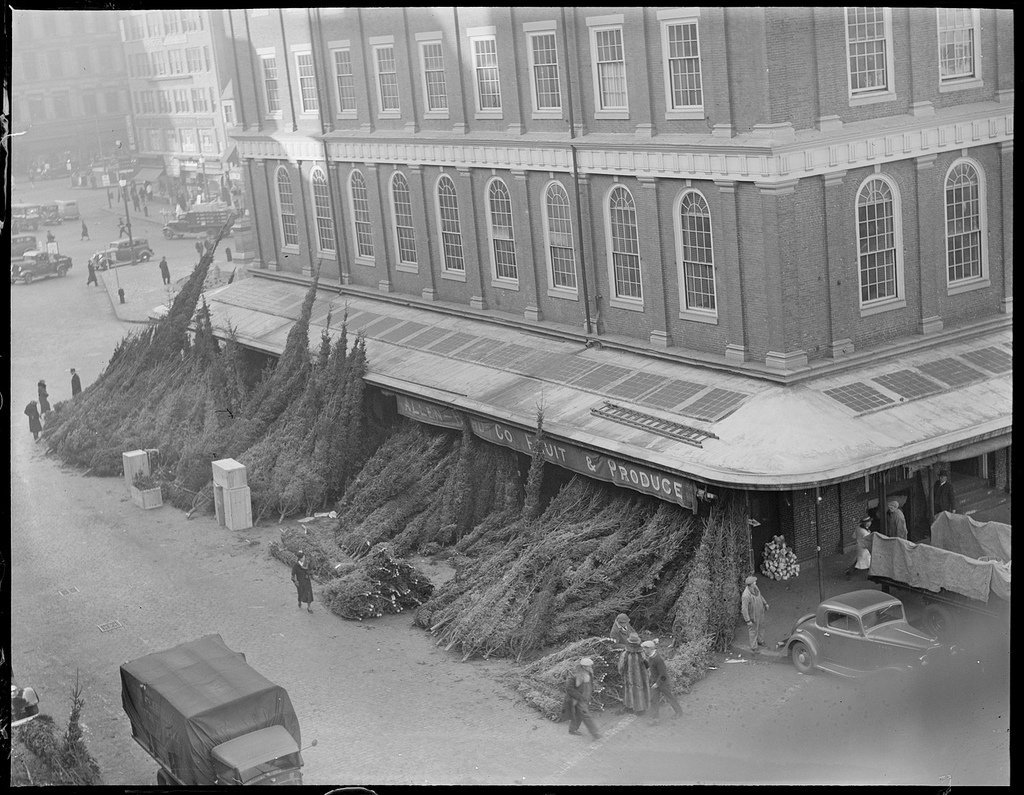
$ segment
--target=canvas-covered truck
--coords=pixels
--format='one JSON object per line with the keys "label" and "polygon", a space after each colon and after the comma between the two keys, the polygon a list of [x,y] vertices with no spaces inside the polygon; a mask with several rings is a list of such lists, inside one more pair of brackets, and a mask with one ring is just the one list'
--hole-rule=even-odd
{"label": "canvas-covered truck", "polygon": [[1011,526],[997,522],[977,522],[965,515],[942,512],[933,521],[929,543],[912,543],[876,533],[871,533],[871,559],[869,578],[887,591],[894,590],[916,595],[923,605],[922,628],[941,639],[962,640],[962,635],[974,628],[983,627],[1008,635],[1011,573]]}
{"label": "canvas-covered truck", "polygon": [[301,784],[300,726],[287,692],[248,665],[243,654],[230,649],[217,633],[127,662],[120,667],[123,707],[129,718],[134,738],[160,766],[156,781],[160,785],[270,785]]}

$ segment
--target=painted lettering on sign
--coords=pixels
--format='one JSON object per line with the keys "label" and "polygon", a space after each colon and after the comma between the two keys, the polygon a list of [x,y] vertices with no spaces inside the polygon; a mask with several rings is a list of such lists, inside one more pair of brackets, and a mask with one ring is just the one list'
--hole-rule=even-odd
{"label": "painted lettering on sign", "polygon": [[413,399],[403,395],[397,395],[397,407],[399,413],[412,419],[429,424],[456,429],[462,429],[462,420],[458,413],[449,408]]}

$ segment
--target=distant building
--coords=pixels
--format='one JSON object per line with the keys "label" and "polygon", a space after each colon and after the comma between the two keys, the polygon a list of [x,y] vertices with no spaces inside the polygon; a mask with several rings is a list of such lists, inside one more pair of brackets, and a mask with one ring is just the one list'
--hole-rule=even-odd
{"label": "distant building", "polygon": [[262,330],[315,272],[335,310],[350,301],[354,328],[365,327],[372,366],[368,380],[426,422],[458,411],[522,431],[542,398],[551,437],[584,451],[588,467],[607,466],[627,486],[652,493],[668,472],[683,504],[725,490],[745,491],[754,521],[753,548],[782,531],[803,557],[840,548],[863,513],[898,495],[916,535],[927,529],[933,464],[954,462],[955,478],[1009,490],[1013,210],[1013,13],[1009,9],[666,7],[395,7],[228,10],[238,150],[251,197],[256,284],[235,285],[217,299],[249,346],[278,353],[284,336]]}
{"label": "distant building", "polygon": [[102,11],[43,11],[12,9],[11,62],[11,108],[13,171],[19,178],[32,166],[65,172],[69,158],[75,167],[88,165],[94,158],[129,154],[130,110],[125,82],[126,74],[116,14]]}
{"label": "distant building", "polygon": [[230,78],[233,70],[221,12],[191,9],[155,11],[119,11],[139,165],[135,181],[155,183],[157,191],[175,203],[180,196],[188,201],[237,200],[237,190],[242,186],[238,170],[232,179],[233,164],[237,165],[233,144],[225,129],[234,123]]}

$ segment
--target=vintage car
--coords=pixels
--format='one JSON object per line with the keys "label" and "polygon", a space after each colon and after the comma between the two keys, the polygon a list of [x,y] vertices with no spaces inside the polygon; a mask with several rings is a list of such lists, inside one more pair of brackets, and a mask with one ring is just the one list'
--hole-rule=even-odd
{"label": "vintage car", "polygon": [[17,727],[29,722],[39,714],[39,698],[31,687],[22,688],[12,681],[11,686],[11,727]]}
{"label": "vintage car", "polygon": [[[187,235],[214,236],[227,224],[233,224],[236,214],[229,208],[198,210],[194,209],[175,219],[168,222],[163,229],[164,236],[168,239],[179,238]],[[227,232],[230,234],[230,225]]]}
{"label": "vintage car", "polygon": [[31,234],[12,234],[11,239],[11,259],[13,261],[24,256],[25,252],[38,249],[38,241],[36,236]]}
{"label": "vintage car", "polygon": [[905,671],[939,662],[950,655],[951,648],[910,625],[905,618],[904,606],[899,599],[878,590],[866,589],[834,596],[820,603],[815,613],[800,618],[787,638],[776,645],[787,652],[797,670],[806,674],[820,670],[851,678],[882,670]]}
{"label": "vintage car", "polygon": [[40,216],[41,222],[45,225],[58,225],[62,223],[63,219],[57,202],[45,202],[40,205]]}
{"label": "vintage car", "polygon": [[12,232],[16,233],[28,231],[37,231],[41,222],[40,206],[36,204],[17,203],[11,205],[11,216]]}
{"label": "vintage car", "polygon": [[30,250],[25,252],[20,259],[11,263],[11,285],[20,280],[27,285],[36,279],[52,276],[64,277],[72,266],[72,258],[56,253],[52,253],[45,251]]}
{"label": "vintage car", "polygon": [[151,259],[154,253],[147,239],[135,237],[131,240],[124,238],[110,242],[106,249],[96,252],[90,259],[96,269],[102,271],[109,268],[134,263],[145,262]]}

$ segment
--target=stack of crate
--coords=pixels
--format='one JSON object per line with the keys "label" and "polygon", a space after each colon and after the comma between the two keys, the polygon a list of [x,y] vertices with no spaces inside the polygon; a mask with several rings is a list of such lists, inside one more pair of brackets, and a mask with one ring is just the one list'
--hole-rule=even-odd
{"label": "stack of crate", "polygon": [[247,473],[244,465],[233,459],[223,459],[212,462],[215,510],[218,523],[232,530],[242,530],[252,527],[251,491],[247,484]]}

